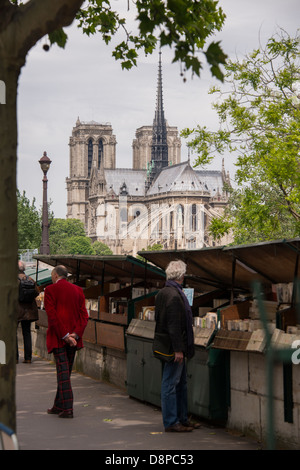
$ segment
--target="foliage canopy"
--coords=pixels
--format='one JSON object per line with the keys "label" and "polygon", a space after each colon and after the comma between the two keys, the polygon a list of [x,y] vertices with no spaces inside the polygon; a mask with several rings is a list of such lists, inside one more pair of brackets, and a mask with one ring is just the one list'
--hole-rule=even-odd
{"label": "foliage canopy", "polygon": [[[89,0],[79,11],[76,18],[84,33],[88,35],[99,33],[107,45],[120,28],[124,30],[125,38],[114,49],[113,55],[116,59],[121,61],[122,68],[128,69],[137,64],[137,58],[141,49],[146,54],[153,52],[156,46],[169,46],[174,48],[174,55],[173,62],[179,62],[183,64],[185,69],[199,75],[202,67],[199,51],[204,54],[213,75],[222,81],[223,75],[219,65],[225,63],[226,56],[218,43],[213,42],[204,50],[206,40],[215,32],[221,30],[226,16],[215,0],[204,0],[200,2],[192,0],[137,0],[133,2],[128,2],[128,12],[132,7],[136,10],[137,33],[132,33],[129,29],[126,18],[121,16],[118,11],[112,10],[112,2],[108,0]],[[62,46],[65,42],[57,42]]]}
{"label": "foliage canopy", "polygon": [[26,194],[24,190],[22,194],[18,191],[17,192],[18,218],[18,249],[34,249],[39,247],[41,242],[41,217],[39,212],[35,205],[35,199],[33,199],[31,203]]}
{"label": "foliage canopy", "polygon": [[232,229],[235,243],[265,241],[278,238],[299,236],[300,226],[300,68],[299,35],[292,37],[282,30],[275,36],[270,38],[264,48],[256,49],[243,60],[229,61],[225,67],[226,71],[224,89],[214,88],[210,92],[218,95],[218,101],[213,105],[219,117],[220,127],[218,131],[211,131],[204,127],[183,130],[183,135],[190,139],[189,146],[196,150],[198,154],[195,166],[207,164],[217,154],[232,153],[236,158],[236,189],[231,188],[230,206],[223,218],[211,224],[211,232],[217,239]]}
{"label": "foliage canopy", "polygon": [[92,243],[90,238],[86,237],[83,223],[77,219],[53,219],[50,225],[49,236],[50,250],[51,254],[71,254],[94,255],[99,255],[112,254],[112,253],[108,246],[101,242],[97,242]]}

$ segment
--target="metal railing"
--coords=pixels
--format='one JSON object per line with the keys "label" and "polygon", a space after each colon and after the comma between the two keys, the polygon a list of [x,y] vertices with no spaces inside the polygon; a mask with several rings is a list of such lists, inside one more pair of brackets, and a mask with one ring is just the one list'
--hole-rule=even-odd
{"label": "metal railing", "polygon": [[33,259],[33,255],[37,255],[38,254],[38,250],[37,248],[35,249],[24,249],[18,250],[18,255],[19,259],[25,262],[25,263],[29,263],[36,264],[36,261],[37,260]]}

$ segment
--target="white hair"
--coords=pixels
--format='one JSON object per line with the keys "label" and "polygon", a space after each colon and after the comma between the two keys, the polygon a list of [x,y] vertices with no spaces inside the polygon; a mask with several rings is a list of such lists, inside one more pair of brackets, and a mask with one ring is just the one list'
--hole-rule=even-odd
{"label": "white hair", "polygon": [[25,272],[26,268],[25,262],[24,262],[21,260],[19,260],[18,263],[18,268],[20,272]]}
{"label": "white hair", "polygon": [[167,280],[178,280],[183,276],[185,275],[186,271],[186,263],[180,260],[174,260],[176,261],[171,261],[168,265],[165,271],[166,273]]}

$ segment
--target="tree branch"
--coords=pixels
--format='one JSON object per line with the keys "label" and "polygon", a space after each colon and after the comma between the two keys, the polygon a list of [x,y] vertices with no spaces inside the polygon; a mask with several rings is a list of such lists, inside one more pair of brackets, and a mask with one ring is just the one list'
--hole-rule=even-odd
{"label": "tree branch", "polygon": [[12,17],[18,8],[16,6],[11,4],[8,0],[0,0],[0,10],[1,14],[0,21],[0,32],[4,30],[10,22]]}
{"label": "tree branch", "polygon": [[299,221],[300,220],[300,216],[293,208],[288,198],[288,195],[282,184],[279,184],[279,186],[284,196],[285,201],[287,206],[287,209],[295,219],[295,220]]}
{"label": "tree branch", "polygon": [[0,0],[0,7],[1,13],[2,15],[2,10],[10,8],[14,8],[14,6],[7,0]]}
{"label": "tree branch", "polygon": [[84,0],[32,0],[16,8],[14,6],[14,12],[9,23],[4,31],[2,31],[1,38],[2,47],[6,47],[9,52],[8,56],[17,58],[21,61],[25,61],[26,56],[29,50],[44,36],[62,27],[70,25],[74,19],[77,12],[80,8]]}

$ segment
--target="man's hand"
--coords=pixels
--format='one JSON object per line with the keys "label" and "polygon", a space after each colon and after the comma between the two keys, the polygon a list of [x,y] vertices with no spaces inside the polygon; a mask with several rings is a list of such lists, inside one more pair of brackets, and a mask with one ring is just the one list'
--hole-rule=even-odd
{"label": "man's hand", "polygon": [[75,347],[77,345],[77,341],[75,339],[72,335],[69,335],[63,340],[72,347]]}
{"label": "man's hand", "polygon": [[175,355],[174,362],[178,362],[181,363],[183,361],[184,357],[183,352],[175,352]]}

